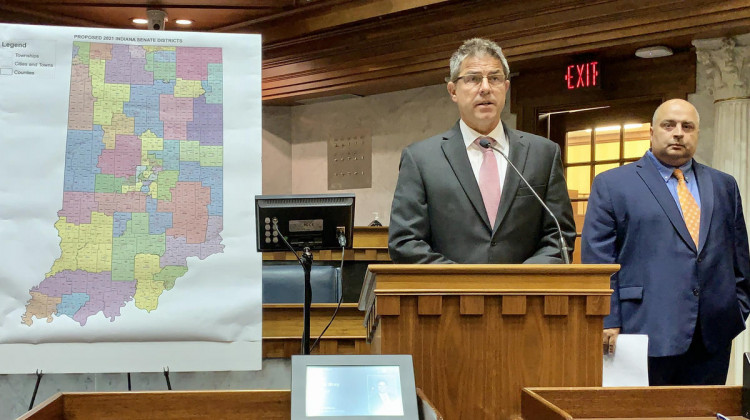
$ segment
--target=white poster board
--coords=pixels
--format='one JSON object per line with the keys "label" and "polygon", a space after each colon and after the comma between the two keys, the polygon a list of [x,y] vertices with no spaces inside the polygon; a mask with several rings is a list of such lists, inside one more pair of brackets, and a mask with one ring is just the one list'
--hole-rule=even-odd
{"label": "white poster board", "polygon": [[0,180],[0,269],[0,373],[128,372],[175,371],[256,370],[261,368],[261,255],[255,251],[254,194],[261,194],[261,44],[259,35],[0,25]]}

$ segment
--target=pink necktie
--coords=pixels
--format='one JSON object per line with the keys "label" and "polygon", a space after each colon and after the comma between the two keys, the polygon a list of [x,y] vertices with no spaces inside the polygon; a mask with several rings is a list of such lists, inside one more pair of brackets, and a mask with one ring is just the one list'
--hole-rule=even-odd
{"label": "pink necktie", "polygon": [[[479,185],[485,207],[489,218],[490,224],[494,227],[496,217],[500,201],[500,183],[497,162],[496,158],[491,148],[481,148],[483,152],[483,159],[479,173]],[[494,139],[486,137],[490,142],[493,147],[496,143]],[[479,145],[479,141],[485,137],[480,137],[475,140],[475,144]]]}

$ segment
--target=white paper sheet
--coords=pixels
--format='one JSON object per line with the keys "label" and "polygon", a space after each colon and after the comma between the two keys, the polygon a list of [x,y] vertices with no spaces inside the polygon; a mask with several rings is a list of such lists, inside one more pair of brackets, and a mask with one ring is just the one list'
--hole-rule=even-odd
{"label": "white paper sheet", "polygon": [[609,387],[640,386],[648,386],[648,368],[647,364],[648,336],[637,334],[621,334],[617,336],[615,355],[605,355],[603,361],[603,387]]}

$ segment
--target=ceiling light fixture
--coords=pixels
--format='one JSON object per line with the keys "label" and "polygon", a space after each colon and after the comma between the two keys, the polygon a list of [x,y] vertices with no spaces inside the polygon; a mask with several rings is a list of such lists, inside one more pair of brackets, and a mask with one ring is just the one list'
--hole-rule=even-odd
{"label": "ceiling light fixture", "polygon": [[175,22],[176,24],[181,25],[190,25],[194,22],[192,20],[188,19],[176,19]]}
{"label": "ceiling light fixture", "polygon": [[654,58],[665,57],[673,55],[673,51],[669,47],[663,46],[650,46],[637,49],[635,55],[640,58]]}
{"label": "ceiling light fixture", "polygon": [[147,9],[146,11],[148,19],[149,30],[165,30],[165,25],[168,20],[167,14],[164,10],[158,9]]}
{"label": "ceiling light fixture", "polygon": [[146,24],[148,23],[148,19],[142,18],[132,18],[131,21],[135,24]]}

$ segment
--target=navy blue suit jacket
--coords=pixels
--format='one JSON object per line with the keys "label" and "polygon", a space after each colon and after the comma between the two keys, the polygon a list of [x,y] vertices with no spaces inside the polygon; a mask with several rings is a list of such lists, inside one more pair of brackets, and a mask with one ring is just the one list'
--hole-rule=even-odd
{"label": "navy blue suit jacket", "polygon": [[593,183],[582,235],[582,263],[618,263],[622,269],[611,277],[612,294],[610,313],[604,320],[604,328],[621,327],[621,333],[649,334],[649,356],[654,357],[677,355],[686,352],[699,321],[705,347],[712,352],[725,347],[745,328],[745,321],[750,311],[750,259],[748,255],[748,240],[737,183],[732,176],[693,161],[693,168],[697,179],[701,202],[701,217],[699,243],[696,249],[675,201],[662,177],[646,155],[638,161],[597,175]]}

